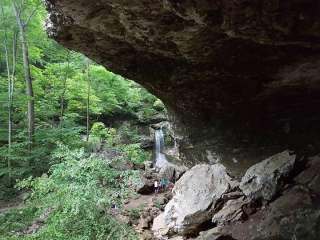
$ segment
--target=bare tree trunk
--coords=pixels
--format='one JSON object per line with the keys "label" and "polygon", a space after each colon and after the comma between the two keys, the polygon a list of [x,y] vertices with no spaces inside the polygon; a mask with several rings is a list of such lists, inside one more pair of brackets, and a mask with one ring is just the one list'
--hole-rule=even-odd
{"label": "bare tree trunk", "polygon": [[[11,162],[11,158],[12,136],[12,108],[13,100],[14,80],[15,75],[16,57],[16,53],[17,43],[16,39],[17,33],[15,32],[13,33],[12,52],[12,61],[11,72],[10,69],[9,50],[7,34],[7,30],[5,27],[4,32],[3,44],[5,52],[5,56],[7,72],[8,86],[8,154],[7,158],[8,180],[8,184],[11,185],[12,175]],[[1,10],[2,20],[5,21],[5,16],[2,4],[1,6]]]}
{"label": "bare tree trunk", "polygon": [[89,139],[90,123],[90,112],[89,114],[90,108],[90,92],[91,88],[90,79],[89,68],[90,66],[88,62],[87,64],[87,113],[86,118],[87,122],[86,127],[87,125],[87,131],[86,140],[88,143]]}
{"label": "bare tree trunk", "polygon": [[64,75],[63,87],[63,91],[60,98],[60,121],[59,125],[61,126],[63,123],[64,118],[64,114],[65,108],[64,109],[65,101],[65,96],[67,84],[67,80],[69,76],[70,57],[70,52],[68,52],[67,59],[67,69]]}
{"label": "bare tree trunk", "polygon": [[[13,1],[13,6],[16,18],[20,33],[20,37],[22,49],[23,60],[24,74],[26,85],[26,94],[28,98],[27,116],[28,122],[28,131],[29,149],[31,150],[32,145],[35,126],[34,123],[34,97],[30,67],[29,57],[29,53],[26,34],[26,23],[24,23],[21,17],[21,9],[19,10],[15,1]],[[29,17],[27,24],[31,18],[33,14]]]}

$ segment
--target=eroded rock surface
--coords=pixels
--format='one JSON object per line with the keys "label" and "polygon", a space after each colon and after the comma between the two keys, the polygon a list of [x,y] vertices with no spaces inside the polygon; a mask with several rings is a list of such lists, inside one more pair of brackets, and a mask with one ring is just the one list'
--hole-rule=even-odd
{"label": "eroded rock surface", "polygon": [[212,222],[218,225],[223,225],[227,223],[240,221],[245,218],[245,213],[243,210],[244,206],[249,204],[250,202],[249,200],[244,197],[240,197],[240,198],[228,200],[224,205],[222,209],[213,215]]}
{"label": "eroded rock surface", "polygon": [[[284,0],[266,1],[220,0],[216,1],[166,0],[147,1],[129,0],[46,0],[49,12],[47,27],[49,35],[68,48],[82,52],[113,71],[138,82],[164,101],[184,134],[191,138],[181,143],[185,158],[192,165],[197,161],[201,162],[210,160],[206,150],[216,154],[237,173],[241,174],[252,164],[279,150],[272,148],[302,145],[318,136],[320,115],[318,108],[320,97],[320,14],[320,5],[318,0],[304,0],[296,1]],[[232,149],[241,149],[236,154]],[[251,149],[257,149],[258,154]]]}
{"label": "eroded rock surface", "polygon": [[179,166],[175,164],[168,162],[160,169],[159,173],[159,177],[168,179],[168,180],[172,182],[175,182],[189,169],[185,166]]}
{"label": "eroded rock surface", "polygon": [[[320,114],[319,110],[320,94],[320,4],[318,0],[281,0],[268,1],[220,0],[216,1],[166,0],[145,1],[137,0],[45,0],[49,11],[49,21],[47,27],[49,35],[67,47],[82,52],[111,70],[140,83],[157,96],[166,104],[184,139],[180,143],[181,157],[191,166],[199,162],[222,163],[236,175],[242,176],[250,166],[286,148],[304,151],[309,150],[319,152]],[[255,240],[276,239],[319,240],[319,176],[314,167],[320,168],[315,160],[295,180],[300,187],[296,188],[291,187],[266,207],[253,215],[245,222],[224,227],[224,232],[216,233],[217,239]],[[198,175],[188,179],[186,192],[191,202],[176,197],[182,194],[177,190],[175,201],[180,204],[170,203],[168,209],[176,209],[179,214],[174,216],[165,212],[172,231],[188,231],[192,228],[189,223],[198,224],[197,218],[202,221],[212,218],[205,207],[210,208],[225,187],[224,180],[219,186],[219,194],[213,196],[208,193],[217,190],[208,184],[208,178]],[[263,188],[250,186],[254,194],[247,194],[253,199],[260,198],[271,200],[277,191],[274,184],[279,179],[274,171],[270,171],[272,185],[263,170],[255,179],[262,179],[266,183]],[[189,188],[188,183],[195,183],[204,198],[199,200]],[[186,212],[182,211],[179,205],[188,205]],[[245,191],[248,182],[241,187]],[[191,220],[188,216],[198,216]],[[189,208],[193,203],[196,208]]]}
{"label": "eroded rock surface", "polygon": [[270,201],[280,189],[283,183],[283,179],[286,178],[293,169],[295,162],[296,155],[290,155],[289,151],[283,151],[259,163],[254,165],[248,169],[246,173],[242,179],[240,184],[240,188],[244,193],[248,197],[253,200]]}
{"label": "eroded rock surface", "polygon": [[264,208],[258,209],[256,213],[249,215],[247,220],[241,221],[234,223],[226,224],[223,226],[217,227],[201,233],[198,239],[204,240],[215,239],[218,237],[230,237],[230,239],[245,240],[266,240],[273,239],[290,240],[294,239],[299,240],[318,240],[320,232],[320,189],[314,187],[320,176],[320,160],[319,155],[308,159],[306,167],[300,174],[293,179],[293,185],[289,185],[281,194]]}
{"label": "eroded rock surface", "polygon": [[[201,224],[211,219],[211,215],[217,202],[220,200],[223,194],[231,190],[234,185],[234,183],[227,173],[225,168],[221,164],[209,165],[202,164],[204,165],[198,165],[187,171],[175,185],[173,192],[173,199],[169,201],[165,208],[164,215],[160,216],[159,218],[164,220],[169,231],[181,234],[187,234],[195,230]],[[155,220],[154,225],[157,223]]]}

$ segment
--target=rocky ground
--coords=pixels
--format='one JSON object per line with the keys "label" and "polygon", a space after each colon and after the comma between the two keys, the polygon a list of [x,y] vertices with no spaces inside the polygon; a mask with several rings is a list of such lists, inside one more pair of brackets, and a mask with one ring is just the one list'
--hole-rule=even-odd
{"label": "rocky ground", "polygon": [[[136,194],[128,200],[123,209],[117,209],[110,211],[118,220],[133,226],[142,240],[264,240],[317,240],[320,235],[320,192],[319,187],[320,181],[320,156],[306,157],[297,156],[292,152],[286,150],[268,158],[261,162],[250,167],[241,179],[233,178],[222,164],[200,164],[189,169],[168,162],[161,170],[152,169],[152,162],[146,162],[141,171],[141,179],[140,184],[136,186]],[[153,182],[163,177],[170,179],[175,185],[157,194],[154,193]],[[28,234],[36,232],[43,224],[50,213],[49,209],[20,234]],[[4,211],[8,208],[3,207],[0,211]],[[18,207],[18,204],[10,207]]]}
{"label": "rocky ground", "polygon": [[[270,157],[248,169],[244,176],[239,180],[231,177],[224,166],[220,164],[209,165],[205,164],[197,165],[185,172],[175,185],[172,192],[162,193],[157,196],[151,195],[143,195],[128,203],[127,209],[133,206],[137,207],[136,203],[143,203],[139,219],[131,223],[140,234],[141,239],[179,239],[215,240],[232,239],[237,240],[302,239],[316,240],[320,234],[320,208],[319,201],[320,193],[317,187],[320,183],[320,156],[301,158],[286,150]],[[147,179],[144,184],[149,185],[148,179],[149,173],[147,169],[143,175]],[[296,171],[298,166],[301,171]],[[154,173],[154,178],[159,173]],[[139,191],[146,188],[138,188]]]}

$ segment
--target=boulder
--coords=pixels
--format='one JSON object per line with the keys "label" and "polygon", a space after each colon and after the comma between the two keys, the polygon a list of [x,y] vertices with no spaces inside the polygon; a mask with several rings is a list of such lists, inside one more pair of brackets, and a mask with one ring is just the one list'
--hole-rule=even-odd
{"label": "boulder", "polygon": [[201,165],[197,165],[185,173],[176,184],[173,190],[173,197],[166,206],[164,214],[165,222],[171,232],[175,232],[183,235],[194,232],[203,223],[211,219],[212,212],[216,204],[224,194],[228,192],[233,184],[232,178],[228,175],[224,166],[220,164],[210,165],[203,164]]}
{"label": "boulder", "polygon": [[144,113],[140,113],[139,115],[138,113],[138,118],[140,123],[145,124],[155,124],[163,122],[168,120],[168,117],[164,114],[166,113],[157,113],[151,116],[147,116],[147,117],[142,114]]}
{"label": "boulder", "polygon": [[186,166],[180,166],[173,164],[169,162],[165,162],[167,163],[161,168],[159,172],[159,176],[163,178],[166,178],[173,182],[177,181],[188,169]]}
{"label": "boulder", "polygon": [[200,232],[199,236],[195,239],[197,240],[234,240],[230,235],[222,233],[221,229],[220,227],[216,227],[212,229],[206,231]]}
{"label": "boulder", "polygon": [[[217,227],[201,233],[196,240],[229,239],[224,237],[232,236],[236,240],[267,240],[271,239],[292,240],[318,240],[320,235],[320,213],[319,200],[320,192],[319,187],[315,187],[320,175],[320,160],[319,155],[308,159],[304,170],[295,177],[291,185],[288,185],[284,191],[280,195],[267,205],[255,212],[250,214],[249,218],[242,222],[236,224],[231,222]],[[227,202],[224,207],[226,208]]]}
{"label": "boulder", "polygon": [[140,177],[140,181],[139,182],[136,186],[136,192],[137,192],[141,194],[150,194],[154,192],[154,183],[152,179],[148,179],[144,177]]}
{"label": "boulder", "polygon": [[232,223],[205,232],[205,234],[199,234],[206,237],[201,238],[197,238],[203,240],[216,239],[215,236],[231,236],[235,239],[240,240],[308,240],[318,240],[320,235],[320,210],[319,205],[313,198],[308,189],[303,186],[295,186],[284,191],[282,195],[266,206],[250,216],[248,220],[236,224]]}
{"label": "boulder", "polygon": [[164,213],[161,213],[160,215],[155,218],[153,222],[152,231],[154,235],[155,236],[159,238],[160,238],[165,235],[169,232],[169,228],[165,221],[165,217]]}
{"label": "boulder", "polygon": [[140,143],[140,148],[145,149],[152,149],[154,145],[154,139],[151,137],[145,136],[141,138]]}
{"label": "boulder", "polygon": [[143,232],[140,237],[140,240],[152,240],[153,238],[152,232],[150,231],[143,231]]}
{"label": "boulder", "polygon": [[173,237],[168,239],[169,240],[184,240],[185,238],[181,236],[177,236]]}
{"label": "boulder", "polygon": [[151,216],[145,216],[147,217],[141,216],[140,217],[139,222],[137,228],[142,230],[144,229],[148,229],[149,227],[149,225],[152,221],[153,220]]}
{"label": "boulder", "polygon": [[306,169],[303,171],[294,179],[296,183],[303,185],[309,189],[313,194],[320,195],[320,188],[319,190],[320,182],[320,156],[314,156],[309,158],[306,165]]}
{"label": "boulder", "polygon": [[212,222],[218,225],[223,225],[227,223],[238,221],[245,218],[245,212],[243,211],[243,207],[248,204],[249,204],[249,200],[244,197],[241,197],[237,199],[232,199],[226,202],[221,210],[214,214],[213,219],[212,217]]}
{"label": "boulder", "polygon": [[295,155],[290,155],[289,151],[286,150],[271,157],[266,159],[263,161],[250,167],[245,174],[242,179],[240,184],[240,188],[247,197],[253,200],[262,200],[263,202],[272,200],[275,195],[283,184],[281,180],[289,175],[293,168],[295,163]]}

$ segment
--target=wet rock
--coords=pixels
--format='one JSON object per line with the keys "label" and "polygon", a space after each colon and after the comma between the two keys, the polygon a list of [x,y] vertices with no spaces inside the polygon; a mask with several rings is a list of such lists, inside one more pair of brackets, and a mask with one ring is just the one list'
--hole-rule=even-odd
{"label": "wet rock", "polygon": [[162,167],[159,172],[159,176],[162,178],[165,178],[169,180],[170,181],[174,181],[175,179],[175,165],[172,164],[168,162],[163,166]]}
{"label": "wet rock", "polygon": [[145,164],[143,163],[133,163],[133,169],[136,170],[145,170]]}
{"label": "wet rock", "polygon": [[222,164],[208,165],[202,164],[204,165],[198,165],[186,172],[176,184],[173,190],[173,199],[166,205],[164,214],[165,222],[171,232],[176,232],[183,235],[190,233],[196,230],[198,226],[210,219],[214,206],[222,196],[224,194],[230,190],[233,181],[227,173],[225,168]]}
{"label": "wet rock", "polygon": [[143,137],[140,141],[140,147],[143,149],[152,149],[154,145],[154,139],[152,137],[148,137],[147,136]]}
{"label": "wet rock", "polygon": [[247,197],[253,200],[271,201],[275,195],[283,184],[282,182],[283,178],[287,177],[292,170],[294,166],[295,160],[295,155],[290,155],[289,151],[284,151],[254,165],[248,169],[246,173],[243,177],[240,184],[240,188]]}
{"label": "wet rock", "polygon": [[[152,133],[156,130],[163,129],[161,130],[166,130],[170,128],[170,123],[167,121],[162,121],[162,122],[151,124],[150,126],[151,130],[150,128],[150,133]],[[152,136],[154,135],[153,133]]]}
{"label": "wet rock", "polygon": [[155,124],[163,122],[168,120],[167,116],[163,113],[158,113],[154,115],[147,118],[142,116],[139,116],[139,119],[140,123],[147,124]]}

